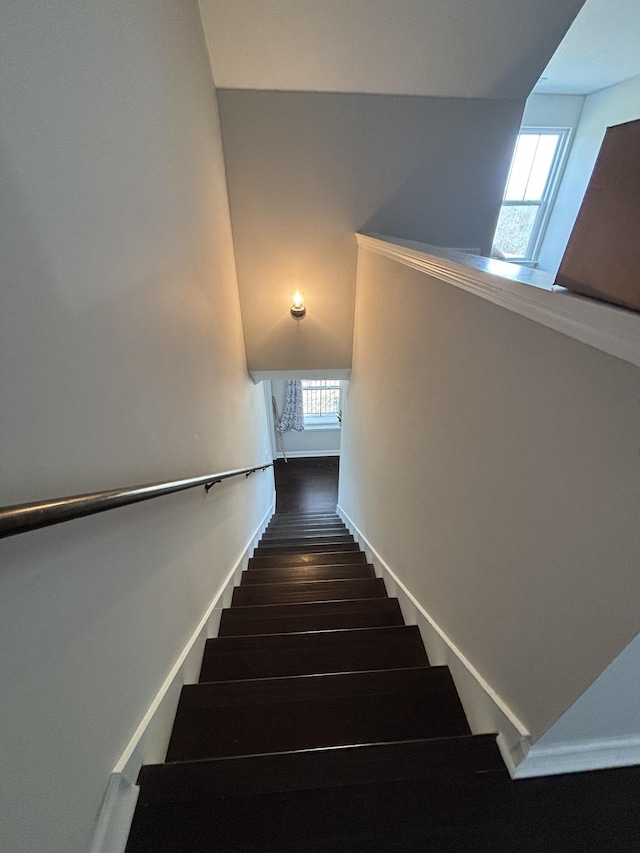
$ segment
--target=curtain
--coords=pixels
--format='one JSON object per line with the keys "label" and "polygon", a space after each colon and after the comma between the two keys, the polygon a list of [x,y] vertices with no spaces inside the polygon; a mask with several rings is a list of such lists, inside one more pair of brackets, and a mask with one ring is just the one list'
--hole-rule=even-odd
{"label": "curtain", "polygon": [[304,431],[303,396],[301,380],[287,380],[285,405],[280,421],[277,427],[278,431],[282,433],[293,430],[300,431]]}

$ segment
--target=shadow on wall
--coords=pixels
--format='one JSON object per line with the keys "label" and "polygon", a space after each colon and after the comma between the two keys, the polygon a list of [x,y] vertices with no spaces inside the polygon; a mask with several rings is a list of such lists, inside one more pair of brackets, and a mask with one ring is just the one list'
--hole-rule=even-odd
{"label": "shadow on wall", "polygon": [[[432,161],[421,163],[357,230],[366,233],[376,233],[448,248],[480,247],[482,254],[490,255],[493,229],[499,214],[501,201],[492,190],[504,180],[502,166],[494,160],[492,166],[480,174],[468,174],[468,180],[456,170],[456,180],[452,175],[450,166],[436,158]],[[453,141],[449,156],[453,162],[464,163],[466,155],[458,139]],[[478,230],[479,220],[490,224]]]}

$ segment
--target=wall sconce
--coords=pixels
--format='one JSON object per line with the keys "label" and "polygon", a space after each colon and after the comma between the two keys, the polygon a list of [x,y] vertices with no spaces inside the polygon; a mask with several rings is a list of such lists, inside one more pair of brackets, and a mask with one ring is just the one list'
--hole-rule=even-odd
{"label": "wall sconce", "polygon": [[304,291],[296,290],[292,296],[292,302],[290,310],[291,316],[295,319],[302,319],[306,314],[306,308],[304,304]]}

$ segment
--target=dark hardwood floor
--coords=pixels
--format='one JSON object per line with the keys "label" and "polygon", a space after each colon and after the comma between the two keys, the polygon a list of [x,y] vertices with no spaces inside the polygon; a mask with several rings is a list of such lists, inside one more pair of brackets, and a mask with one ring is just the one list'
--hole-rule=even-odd
{"label": "dark hardwood floor", "polygon": [[181,853],[210,850],[225,853],[372,853],[395,851],[406,853],[637,853],[640,849],[640,811],[638,805],[639,767],[530,780],[505,785],[502,781],[479,776],[465,786],[444,778],[437,781],[410,780],[344,786],[334,788],[247,795],[219,801],[214,815],[207,802],[160,803],[147,807],[146,816],[147,845],[141,850]]}
{"label": "dark hardwood floor", "polygon": [[333,513],[336,508],[338,491],[339,457],[310,457],[308,458],[291,458],[286,462],[279,458],[275,463],[275,472],[277,503],[277,513],[295,512],[306,513],[326,510]]}

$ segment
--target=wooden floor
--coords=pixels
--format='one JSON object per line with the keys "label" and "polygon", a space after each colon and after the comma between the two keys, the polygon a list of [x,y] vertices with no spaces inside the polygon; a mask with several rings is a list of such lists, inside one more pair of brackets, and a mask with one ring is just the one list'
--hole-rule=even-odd
{"label": "wooden floor", "polygon": [[[639,768],[634,768],[516,782],[509,789],[502,785],[478,784],[463,789],[444,783],[429,786],[420,781],[413,781],[229,798],[216,814],[216,820],[207,819],[207,803],[161,803],[137,815],[136,836],[144,835],[145,842],[134,848],[149,853],[189,853],[212,850],[234,853],[260,851],[279,853],[382,853],[389,851],[424,853],[637,853],[640,849],[640,811],[638,802]],[[179,839],[191,839],[185,847]]]}
{"label": "wooden floor", "polygon": [[275,472],[277,503],[277,512],[296,512],[335,511],[338,495],[339,457],[317,457],[313,458],[292,458],[285,462],[281,459],[275,461]]}
{"label": "wooden floor", "polygon": [[[395,851],[438,853],[640,853],[640,767],[516,781],[509,780],[492,735],[472,736],[447,667],[430,667],[417,628],[404,625],[397,600],[390,597],[336,517],[338,459],[297,459],[276,464],[277,512],[222,616],[218,639],[208,640],[199,684],[184,686],[165,764],[142,768],[140,797],[126,853],[359,853]],[[311,514],[300,529],[298,513]]]}

